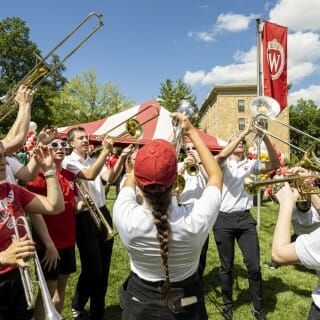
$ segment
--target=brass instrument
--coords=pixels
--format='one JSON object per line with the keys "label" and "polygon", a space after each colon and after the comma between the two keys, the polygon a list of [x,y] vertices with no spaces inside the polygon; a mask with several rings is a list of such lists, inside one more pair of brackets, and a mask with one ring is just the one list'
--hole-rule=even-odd
{"label": "brass instrument", "polygon": [[[133,140],[134,139],[138,140],[142,138],[143,134],[143,130],[142,126],[145,124],[158,117],[160,113],[158,106],[155,104],[150,104],[138,112],[137,112],[127,119],[121,122],[114,127],[105,132],[104,134],[100,136],[99,140],[103,140],[103,138],[113,131],[114,131],[122,126],[124,126],[124,130],[118,134],[114,137],[111,138],[115,139],[119,139],[122,138],[126,136],[130,136]],[[134,118],[136,117],[150,109],[150,108],[154,108],[155,112],[151,116],[141,123],[137,120]],[[101,150],[104,146],[99,146],[94,149],[94,153]]]}
{"label": "brass instrument", "polygon": [[257,194],[260,188],[267,185],[272,185],[279,184],[278,191],[281,186],[284,182],[288,182],[292,187],[297,189],[302,199],[304,199],[308,196],[315,194],[320,194],[320,187],[314,187],[309,181],[320,178],[320,176],[314,175],[301,176],[299,175],[294,175],[276,179],[267,179],[262,181],[258,179],[256,175],[251,174],[244,179],[244,190],[249,194]]}
{"label": "brass instrument", "polygon": [[[181,100],[175,107],[175,111],[183,114],[189,118],[196,118],[198,115],[198,108],[193,102],[185,100]],[[176,149],[177,157],[179,156],[181,149],[184,144],[184,138],[180,122],[177,119],[173,119],[172,123],[174,130],[174,135],[172,143]],[[182,175],[178,175],[175,183],[174,190],[174,194],[178,195],[182,193],[185,187],[185,180]],[[199,166],[196,164],[191,164],[187,166],[186,171],[189,175],[197,175],[199,171]]]}
{"label": "brass instrument", "polygon": [[87,186],[82,182],[78,180],[76,183],[76,186],[80,196],[84,202],[92,218],[98,229],[101,229],[102,225],[106,228],[107,233],[107,237],[106,240],[109,240],[113,238],[117,235],[117,232],[114,232],[113,229],[108,222],[99,208],[94,201],[88,190]]}
{"label": "brass instrument", "polygon": [[[52,301],[41,266],[37,253],[35,253],[34,259],[35,267],[41,295],[44,307],[45,316],[45,320],[62,320],[62,316],[58,313],[53,304]],[[28,307],[28,309],[32,309],[35,304],[35,296],[33,283],[30,272],[29,267],[25,268],[19,268],[20,273],[26,299]],[[8,204],[8,209],[10,216],[11,221],[14,231],[13,240],[18,241],[20,240],[20,236],[19,232],[18,227],[23,227],[28,237],[28,238],[32,240],[32,235],[26,217],[22,216],[15,218],[12,204]],[[21,223],[18,222],[21,220]]]}
{"label": "brass instrument", "polygon": [[[17,91],[20,85],[24,85],[29,86],[33,85],[32,88],[35,89],[45,80],[62,66],[65,61],[75,52],[95,33],[104,25],[102,18],[102,15],[94,12],[92,12],[61,41],[44,57],[40,59],[32,69],[11,89],[3,96],[0,99],[3,104],[0,107],[0,123],[15,110],[16,105],[14,103],[14,99]],[[98,23],[91,32],[87,35],[70,51],[65,56],[60,62],[51,68],[49,68],[47,63],[48,59],[54,55],[59,48],[81,28],[90,18],[94,16],[98,18]],[[40,80],[37,82],[35,81]]]}

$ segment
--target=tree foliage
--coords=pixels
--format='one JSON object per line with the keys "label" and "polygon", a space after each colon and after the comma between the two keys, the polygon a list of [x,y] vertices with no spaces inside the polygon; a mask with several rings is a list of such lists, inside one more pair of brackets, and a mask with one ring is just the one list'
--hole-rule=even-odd
{"label": "tree foliage", "polygon": [[59,95],[50,100],[51,108],[51,121],[57,126],[64,126],[93,121],[112,115],[133,106],[134,102],[123,95],[118,87],[110,82],[106,82],[104,85],[99,85],[95,71],[88,71],[74,77],[65,85]]}
{"label": "tree foliage", "polygon": [[[40,49],[29,38],[30,31],[25,22],[18,17],[12,17],[0,21],[0,96],[5,96],[9,91],[11,97],[16,92],[18,83],[27,76],[28,80],[33,79],[33,74],[31,77],[31,72],[37,64],[41,55]],[[66,80],[62,75],[62,71],[66,68],[62,65],[57,68],[56,73],[48,78],[40,85],[34,98],[32,110],[32,120],[38,124],[38,127],[42,127],[47,121],[47,119],[50,115],[50,110],[47,103],[49,98],[54,96],[59,91]],[[17,113],[13,113],[9,116],[1,123],[1,134],[4,135],[12,124]],[[59,58],[56,54],[49,57],[52,61],[44,61],[51,66],[58,66],[59,62]],[[30,86],[36,85],[34,81],[31,81]],[[0,107],[2,113],[6,113]]]}
{"label": "tree foliage", "polygon": [[[290,125],[316,138],[320,138],[320,109],[316,106],[312,100],[308,100],[300,99],[296,106],[291,105],[289,109]],[[290,143],[304,150],[306,150],[316,142],[312,139],[308,138],[308,137],[293,130],[290,130]],[[294,154],[294,159],[301,159],[302,155],[297,149],[291,148],[293,156]]]}
{"label": "tree foliage", "polygon": [[192,93],[192,89],[181,79],[177,80],[175,86],[172,80],[167,79],[160,84],[160,93],[158,97],[158,101],[159,101],[161,105],[171,112],[173,111],[177,103],[182,100],[189,100],[196,104],[196,96]]}

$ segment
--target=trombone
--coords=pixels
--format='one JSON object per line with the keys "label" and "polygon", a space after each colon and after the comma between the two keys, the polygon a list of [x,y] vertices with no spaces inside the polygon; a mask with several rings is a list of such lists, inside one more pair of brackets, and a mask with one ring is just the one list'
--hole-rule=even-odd
{"label": "trombone", "polygon": [[[102,15],[94,12],[92,12],[84,19],[61,41],[44,57],[40,59],[32,69],[12,88],[3,96],[0,99],[3,104],[0,107],[0,123],[6,118],[14,111],[16,106],[14,102],[15,95],[19,87],[23,84],[27,86],[33,85],[33,89],[35,89],[44,81],[51,75],[60,68],[67,59],[74,53],[94,34],[104,25],[102,18]],[[55,65],[51,68],[48,65],[47,60],[54,55],[59,48],[69,39],[92,17],[96,17],[99,21],[92,31],[88,34],[72,49],[65,56],[59,63]]]}
{"label": "trombone", "polygon": [[[37,253],[35,253],[34,260],[36,273],[37,275],[39,286],[40,291],[44,307],[45,315],[45,320],[62,320],[62,316],[58,313],[53,304],[46,282]],[[25,268],[19,268],[20,273],[24,291],[28,307],[28,309],[32,309],[35,304],[35,298],[33,282],[31,276],[29,267]],[[13,240],[18,241],[20,240],[20,236],[18,228],[23,227],[25,231],[28,236],[28,238],[32,240],[32,236],[31,231],[25,216],[20,216],[16,218],[14,214],[13,204],[8,204],[8,209],[10,217],[14,232]],[[21,223],[18,221],[21,220]]]}
{"label": "trombone", "polygon": [[[277,101],[269,97],[259,96],[252,100],[250,107],[254,115],[255,115],[252,121],[252,127],[264,134],[268,135],[297,150],[304,153],[303,159],[298,165],[302,166],[307,169],[315,170],[316,171],[320,171],[320,160],[316,154],[316,150],[318,147],[316,143],[320,143],[320,139],[317,138],[277,119],[276,118],[280,111],[280,107]],[[314,141],[315,144],[308,149],[303,149],[289,142],[284,140],[277,136],[271,133],[267,130],[263,128],[262,124],[264,120],[272,121],[288,128]]]}
{"label": "trombone", "polygon": [[[155,104],[150,104],[138,112],[137,112],[127,119],[119,123],[119,124],[112,128],[107,131],[99,137],[99,140],[101,140],[111,132],[121,127],[122,126],[124,126],[124,130],[117,135],[118,136],[112,137],[115,139],[119,139],[124,137],[127,136],[131,137],[132,139],[139,140],[142,138],[144,132],[142,126],[147,123],[158,117],[160,113],[158,106]],[[148,118],[142,122],[141,123],[136,119],[135,118],[139,115],[145,112],[151,108],[155,108],[155,112]],[[101,150],[104,146],[99,146],[94,149],[94,153]]]}

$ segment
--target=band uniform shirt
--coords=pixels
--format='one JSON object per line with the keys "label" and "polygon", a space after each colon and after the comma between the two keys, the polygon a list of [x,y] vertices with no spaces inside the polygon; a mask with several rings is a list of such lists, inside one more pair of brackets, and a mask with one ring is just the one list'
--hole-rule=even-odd
{"label": "band uniform shirt", "polygon": [[[86,180],[78,179],[86,185],[90,194],[95,202],[99,208],[105,206],[105,195],[102,182],[100,176],[107,170],[107,166],[106,168],[105,164],[100,172],[94,180]],[[81,170],[85,168],[90,168],[94,164],[96,160],[88,156],[84,159],[73,151],[70,155],[65,157],[62,164],[65,169],[72,172],[76,176]]]}
{"label": "band uniform shirt", "polygon": [[[183,191],[179,196],[179,200],[184,204],[188,204],[192,203],[195,199],[199,199],[201,196],[203,192],[206,187],[206,183],[207,183],[205,178],[201,172],[201,170],[200,169],[198,174],[193,176],[188,174],[185,170],[183,176],[185,180],[185,187]],[[182,168],[183,164],[183,162],[179,162],[178,165],[178,173],[181,168]]]}
{"label": "band uniform shirt", "polygon": [[[42,215],[45,221],[50,235],[57,249],[61,249],[75,246],[75,199],[76,193],[74,183],[74,174],[67,170],[63,169],[61,171],[56,169],[56,176],[64,197],[65,211],[56,215]],[[35,193],[47,196],[47,189],[46,180],[42,170],[35,180],[27,183],[27,189]],[[34,235],[34,240],[36,243],[38,249],[45,249],[44,245],[35,232]]]}
{"label": "band uniform shirt", "polygon": [[247,193],[244,189],[243,184],[244,180],[248,175],[253,174],[260,174],[260,166],[261,162],[258,160],[252,159],[245,159],[239,162],[235,161],[231,155],[221,166],[221,169],[223,174],[223,178],[222,199],[220,211],[227,212],[242,211],[249,210],[253,205],[253,196]]}
{"label": "band uniform shirt", "polygon": [[[191,276],[197,271],[201,249],[218,215],[221,199],[221,193],[219,189],[211,185],[205,189],[199,200],[195,200],[194,204],[186,206],[178,206],[176,202],[172,202],[168,209],[168,221],[170,228],[169,256],[168,260],[169,266],[169,274],[171,282],[179,282]],[[141,278],[145,280],[154,282],[164,280],[165,276],[161,259],[159,243],[157,239],[157,230],[154,222],[154,218],[149,208],[145,202],[140,206],[136,201],[136,195],[134,191],[131,187],[124,187],[119,193],[114,205],[113,212],[114,223],[119,233],[121,240],[126,248],[130,259],[131,270]]]}
{"label": "band uniform shirt", "polygon": [[[25,215],[23,209],[28,203],[32,201],[35,196],[34,194],[24,188],[17,185],[12,184],[5,182],[1,182],[0,185],[0,251],[3,251],[9,247],[12,242],[12,236],[15,234],[8,209],[8,204],[12,204],[14,209],[14,214],[15,218]],[[17,266],[9,265],[0,267],[0,274],[3,274],[17,268]],[[22,238],[26,233],[24,228],[19,228],[18,226],[19,233]]]}

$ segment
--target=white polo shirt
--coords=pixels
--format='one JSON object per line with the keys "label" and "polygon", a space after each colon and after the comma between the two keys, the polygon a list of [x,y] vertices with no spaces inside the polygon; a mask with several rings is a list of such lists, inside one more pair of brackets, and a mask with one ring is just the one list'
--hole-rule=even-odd
{"label": "white polo shirt", "polygon": [[226,212],[243,211],[249,209],[253,206],[253,196],[247,193],[244,189],[243,184],[244,180],[248,175],[253,174],[260,174],[260,164],[261,162],[257,160],[245,159],[239,162],[235,161],[231,155],[224,163],[221,167],[223,175],[223,179],[222,200],[220,211]]}
{"label": "white polo shirt", "polygon": [[[205,189],[199,200],[195,200],[193,205],[179,207],[173,200],[168,209],[168,221],[170,226],[169,255],[168,261],[170,282],[176,282],[181,281],[193,275],[197,270],[201,249],[218,215],[221,199],[221,194],[218,188],[211,186]],[[150,281],[158,281],[166,279],[162,264],[159,243],[157,239],[157,230],[154,222],[154,218],[147,204],[138,205],[136,201],[136,196],[134,190],[129,187],[124,187],[120,192],[114,205],[113,212],[114,223],[119,233],[121,240],[126,248],[130,259],[131,270],[141,278]]]}
{"label": "white polo shirt", "polygon": [[[105,205],[105,195],[100,175],[101,175],[107,170],[107,166],[106,168],[105,164],[100,172],[94,180],[86,180],[78,179],[86,185],[90,194],[95,202],[99,208]],[[96,160],[88,156],[84,159],[73,151],[70,155],[65,157],[62,164],[63,168],[67,169],[76,175],[84,168],[90,168],[94,164]]]}

